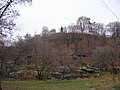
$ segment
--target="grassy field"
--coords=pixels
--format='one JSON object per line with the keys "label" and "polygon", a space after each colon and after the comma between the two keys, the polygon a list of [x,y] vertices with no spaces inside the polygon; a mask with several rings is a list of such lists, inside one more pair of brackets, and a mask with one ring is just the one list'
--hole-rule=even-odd
{"label": "grassy field", "polygon": [[[2,82],[2,86],[3,90],[112,90],[114,89],[110,89],[114,84],[114,83],[103,81],[105,80],[93,79],[81,79],[79,80],[71,80],[55,81],[4,81]],[[102,89],[104,88],[110,88],[108,89]]]}

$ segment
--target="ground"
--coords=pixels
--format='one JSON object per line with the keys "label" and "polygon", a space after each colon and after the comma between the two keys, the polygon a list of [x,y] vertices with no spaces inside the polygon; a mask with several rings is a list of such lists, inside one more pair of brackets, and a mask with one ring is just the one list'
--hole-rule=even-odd
{"label": "ground", "polygon": [[4,81],[2,82],[2,86],[3,90],[120,90],[120,89],[112,89],[112,87],[116,85],[120,85],[120,84],[113,82],[106,82],[105,80],[95,79],[80,79],[76,80],[69,80],[53,81]]}

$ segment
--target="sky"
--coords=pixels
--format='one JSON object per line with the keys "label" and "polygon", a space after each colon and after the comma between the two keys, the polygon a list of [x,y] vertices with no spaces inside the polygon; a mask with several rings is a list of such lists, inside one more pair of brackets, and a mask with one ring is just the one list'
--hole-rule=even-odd
{"label": "sky", "polygon": [[[62,26],[67,26],[71,24],[72,23],[76,23],[78,17],[82,16],[86,16],[90,18],[91,18],[91,22],[103,23],[106,24],[110,22],[117,21],[119,21],[109,10],[101,1],[102,0],[33,0],[33,2],[31,6],[23,6],[19,8],[20,17],[17,19],[17,23],[21,30],[18,32],[16,33],[18,34],[22,36],[23,36],[27,33],[29,33],[32,35],[37,34],[35,33],[40,34],[42,30],[43,25],[44,26],[47,26],[49,29],[50,30],[54,28],[57,30]],[[103,0],[112,10],[120,19],[120,0]]]}

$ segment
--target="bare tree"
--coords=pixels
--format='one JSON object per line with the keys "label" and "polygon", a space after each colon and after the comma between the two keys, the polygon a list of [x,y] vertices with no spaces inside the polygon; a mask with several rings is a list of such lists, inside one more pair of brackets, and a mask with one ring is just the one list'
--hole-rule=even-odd
{"label": "bare tree", "polygon": [[48,27],[44,26],[42,29],[42,36],[45,36],[49,34],[49,31]]}
{"label": "bare tree", "polygon": [[80,16],[82,17],[79,17],[77,21],[77,25],[81,26],[80,27],[80,29],[78,29],[82,32],[80,33],[88,32],[88,29],[90,28],[88,28],[90,24],[90,18],[89,18],[85,16]]}
{"label": "bare tree", "polygon": [[95,53],[94,51],[93,60],[95,60],[91,62],[94,63],[95,62],[96,66],[97,64],[100,69],[100,67],[105,69],[111,73],[112,74],[117,74],[118,73],[117,68],[118,67],[120,63],[120,59],[117,57],[120,53],[120,50],[119,49],[115,49],[111,47],[107,46],[106,47],[104,46],[105,47],[100,47],[96,48]]}
{"label": "bare tree", "polygon": [[120,22],[116,21],[117,22],[110,22],[107,26],[109,27],[107,27],[109,31],[112,35],[114,37],[120,37]]}
{"label": "bare tree", "polygon": [[56,33],[56,29],[52,29],[49,31],[49,35],[54,34]]}
{"label": "bare tree", "polygon": [[19,17],[19,14],[15,7],[16,7],[17,4],[28,3],[26,2],[30,3],[33,1],[31,0],[1,0],[0,3],[0,36],[2,36],[6,35],[6,33],[10,34],[11,30],[13,29],[16,24],[15,25],[14,20],[18,15]]}
{"label": "bare tree", "polygon": [[50,43],[41,37],[34,36],[34,38],[33,36],[30,42],[28,40],[28,46],[29,50],[27,51],[30,51],[26,54],[30,54],[29,55],[31,59],[32,60],[30,64],[33,64],[34,62],[34,68],[37,70],[38,74],[38,78],[41,79],[45,79],[49,74],[49,73],[53,67],[54,60],[53,62],[54,58],[54,52]]}
{"label": "bare tree", "polygon": [[106,32],[104,28],[104,25],[103,24],[94,22],[93,24],[92,22],[92,28],[89,32],[93,34],[94,35],[99,35],[103,36]]}
{"label": "bare tree", "polygon": [[76,24],[72,23],[66,28],[68,29],[68,33],[74,33],[75,31],[73,29],[74,25]]}
{"label": "bare tree", "polygon": [[[33,1],[31,0],[1,0],[0,3],[0,36],[2,39],[5,35],[6,37],[6,35],[9,31],[9,34],[11,34],[11,31],[14,27],[16,25],[13,21],[16,16],[20,16],[19,15],[17,11],[14,7],[15,7],[15,5],[22,3],[26,3],[26,2],[30,3]],[[0,85],[0,90],[2,90],[1,86],[1,82]],[[1,79],[1,73],[0,75],[0,81]]]}

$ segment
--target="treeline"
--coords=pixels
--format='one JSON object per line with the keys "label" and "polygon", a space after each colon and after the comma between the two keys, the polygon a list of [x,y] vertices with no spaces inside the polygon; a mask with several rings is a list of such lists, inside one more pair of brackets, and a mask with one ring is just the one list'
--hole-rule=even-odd
{"label": "treeline", "polygon": [[[59,31],[67,33],[85,33],[94,35],[109,36],[113,36],[114,38],[116,37],[120,37],[120,23],[119,21],[111,22],[105,25],[101,23],[93,22],[89,21],[91,20],[90,18],[85,16],[82,16],[78,18],[76,22],[77,23],[73,23],[67,26],[61,27],[59,30]],[[56,29],[53,29],[49,30],[45,25],[42,29],[42,34],[52,34],[56,33]]]}

